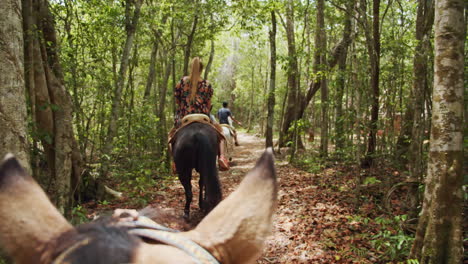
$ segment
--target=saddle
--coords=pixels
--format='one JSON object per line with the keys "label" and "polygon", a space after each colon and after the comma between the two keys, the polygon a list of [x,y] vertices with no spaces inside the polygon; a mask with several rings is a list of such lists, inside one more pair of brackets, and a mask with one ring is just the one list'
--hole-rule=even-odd
{"label": "saddle", "polygon": [[210,118],[207,115],[203,114],[190,114],[182,118],[180,127],[177,128],[173,127],[169,133],[168,137],[168,141],[169,147],[171,150],[171,146],[174,142],[176,137],[176,135],[180,130],[186,126],[195,122],[206,124],[210,126],[217,132],[218,138],[218,144],[221,140],[225,140],[224,134],[223,133],[222,128],[219,124],[215,124],[211,122]]}

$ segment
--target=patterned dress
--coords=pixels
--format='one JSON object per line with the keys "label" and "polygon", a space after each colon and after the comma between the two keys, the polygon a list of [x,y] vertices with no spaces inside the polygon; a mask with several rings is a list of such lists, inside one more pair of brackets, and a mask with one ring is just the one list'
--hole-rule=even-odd
{"label": "patterned dress", "polygon": [[174,127],[176,128],[180,126],[180,122],[183,117],[189,114],[198,113],[205,114],[209,116],[211,107],[211,98],[213,94],[213,90],[211,85],[208,81],[204,80],[198,82],[198,89],[193,101],[190,100],[191,88],[191,83],[189,77],[183,77],[180,81],[176,86],[174,94],[175,98],[176,108],[176,113],[174,119]]}

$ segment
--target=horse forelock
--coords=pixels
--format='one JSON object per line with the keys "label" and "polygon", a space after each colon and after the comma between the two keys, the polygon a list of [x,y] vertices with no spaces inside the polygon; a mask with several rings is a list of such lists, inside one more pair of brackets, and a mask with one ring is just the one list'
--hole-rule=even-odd
{"label": "horse forelock", "polygon": [[72,230],[64,233],[46,245],[41,258],[41,263],[52,263],[56,264],[65,263],[75,264],[82,263],[131,263],[136,249],[141,241],[140,239],[128,233],[128,229],[124,227],[112,225],[111,220],[104,220],[83,224]]}

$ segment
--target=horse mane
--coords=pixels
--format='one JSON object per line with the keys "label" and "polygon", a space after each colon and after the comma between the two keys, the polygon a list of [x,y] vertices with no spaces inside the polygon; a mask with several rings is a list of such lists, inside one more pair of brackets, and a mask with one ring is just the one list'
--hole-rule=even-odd
{"label": "horse mane", "polygon": [[66,232],[51,241],[44,247],[40,263],[68,263],[72,264],[87,263],[103,264],[110,263],[131,263],[136,248],[141,241],[139,238],[128,233],[128,228],[114,225],[115,220],[110,217],[102,217],[95,221],[77,226],[76,229]]}

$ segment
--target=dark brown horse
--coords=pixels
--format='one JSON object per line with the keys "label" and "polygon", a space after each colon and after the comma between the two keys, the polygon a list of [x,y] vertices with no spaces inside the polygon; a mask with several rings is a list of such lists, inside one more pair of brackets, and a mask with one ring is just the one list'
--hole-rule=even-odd
{"label": "dark brown horse", "polygon": [[180,129],[175,136],[175,142],[172,147],[174,160],[176,165],[177,172],[179,179],[183,186],[185,191],[186,201],[184,211],[184,217],[188,220],[190,213],[190,205],[192,201],[192,187],[191,182],[193,168],[200,174],[199,183],[199,205],[201,210],[207,213],[213,209],[221,200],[222,196],[216,163],[219,146],[217,133],[214,128],[206,124],[195,122]]}

